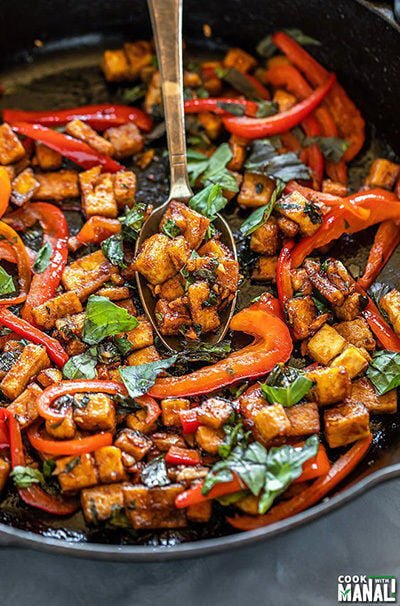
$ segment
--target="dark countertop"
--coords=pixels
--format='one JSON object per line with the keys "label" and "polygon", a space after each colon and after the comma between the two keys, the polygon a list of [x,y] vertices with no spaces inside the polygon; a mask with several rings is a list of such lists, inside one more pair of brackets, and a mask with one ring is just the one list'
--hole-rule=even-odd
{"label": "dark countertop", "polygon": [[174,606],[178,604],[232,606],[249,604],[287,606],[299,605],[316,606],[333,605],[337,603],[337,575],[342,574],[383,574],[400,576],[400,480],[395,480],[375,488],[352,503],[309,525],[265,542],[257,546],[206,558],[165,563],[143,564],[90,561],[12,548],[0,549],[0,606],[42,606],[52,601],[58,606],[110,605],[115,606]]}

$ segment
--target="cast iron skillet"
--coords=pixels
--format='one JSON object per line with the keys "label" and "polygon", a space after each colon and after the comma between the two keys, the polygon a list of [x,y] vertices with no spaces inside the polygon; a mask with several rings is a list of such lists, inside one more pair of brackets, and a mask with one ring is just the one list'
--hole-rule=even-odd
{"label": "cast iron skillet", "polygon": [[[254,53],[254,44],[268,33],[283,27],[297,27],[322,41],[324,46],[314,49],[316,56],[338,74],[340,80],[360,107],[369,125],[366,150],[353,164],[350,181],[356,187],[374,153],[395,159],[400,152],[400,122],[397,118],[400,104],[400,30],[384,5],[363,0],[280,0],[273,3],[265,0],[221,0],[217,2],[186,0],[184,26],[188,47],[214,53],[228,45],[238,45]],[[2,8],[0,27],[0,54],[3,72],[1,80],[8,93],[0,102],[0,106],[34,109],[62,107],[117,99],[118,90],[107,88],[98,68],[102,48],[119,45],[121,41],[151,37],[150,26],[145,3],[141,0],[120,0],[116,3],[105,0],[35,0],[7,0]],[[55,520],[38,511],[26,508],[12,494],[0,508],[0,544],[27,546],[49,551],[90,558],[145,561],[173,559],[207,554],[254,543],[305,523],[355,498],[371,486],[400,475],[400,414],[375,420],[374,442],[367,458],[330,499],[290,519],[248,533],[235,533],[221,521],[212,528],[130,535],[126,530],[91,530],[85,527],[81,513],[66,521]],[[348,238],[334,251],[354,273],[362,266],[374,232],[373,228],[358,238]],[[157,179],[158,185],[146,173],[139,175],[138,199],[152,203],[166,199],[166,165],[161,161],[150,170]],[[400,253],[399,249],[378,280],[393,287],[400,287],[398,272]],[[246,278],[241,290],[238,304],[241,308],[265,288],[255,286]],[[234,230],[242,219],[239,212],[231,210],[227,217]],[[212,27],[213,38],[205,40],[202,27],[206,23]]]}

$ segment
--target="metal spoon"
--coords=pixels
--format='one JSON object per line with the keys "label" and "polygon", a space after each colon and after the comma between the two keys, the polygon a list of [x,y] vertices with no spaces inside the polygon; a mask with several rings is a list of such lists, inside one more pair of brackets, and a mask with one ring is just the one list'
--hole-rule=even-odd
{"label": "metal spoon", "polygon": [[[143,226],[136,244],[136,254],[146,239],[159,232],[159,224],[171,201],[178,200],[187,203],[193,195],[189,184],[187,170],[183,96],[182,57],[182,0],[148,0],[161,78],[170,165],[170,193],[166,202],[153,211]],[[183,340],[181,336],[164,336],[160,333],[155,316],[155,307],[156,301],[148,286],[145,278],[137,272],[136,277],[138,290],[143,307],[157,334],[165,346],[172,351],[183,350]],[[218,331],[203,336],[201,340],[211,344],[218,343],[226,334],[235,307],[236,297],[220,313],[221,324]],[[236,246],[230,228],[219,214],[213,223],[221,235],[220,239],[232,252],[237,260]]]}

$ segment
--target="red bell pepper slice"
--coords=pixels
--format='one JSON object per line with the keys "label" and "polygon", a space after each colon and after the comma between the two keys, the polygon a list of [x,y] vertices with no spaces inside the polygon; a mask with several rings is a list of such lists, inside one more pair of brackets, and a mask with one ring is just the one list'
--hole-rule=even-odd
{"label": "red bell pepper slice", "polygon": [[202,463],[201,456],[197,450],[182,448],[175,446],[171,446],[167,453],[165,458],[165,462],[172,465],[197,465]]}
{"label": "red bell pepper slice", "polygon": [[49,243],[53,251],[48,267],[41,273],[33,276],[28,296],[22,312],[22,317],[34,325],[32,309],[45,302],[54,296],[60,283],[63,271],[67,262],[68,254],[68,240],[69,230],[64,214],[59,208],[51,204],[38,202],[30,204],[8,215],[4,220],[18,231],[22,231],[31,226],[38,220],[44,232],[43,244]]}
{"label": "red bell pepper slice", "polygon": [[58,340],[48,335],[32,325],[25,320],[14,315],[12,312],[5,308],[0,308],[0,324],[11,329],[20,336],[29,340],[36,344],[40,344],[44,345],[51,360],[61,367],[68,361],[69,357]]}
{"label": "red bell pepper slice", "polygon": [[58,110],[42,111],[29,111],[10,109],[3,109],[2,112],[4,121],[12,124],[16,122],[23,122],[51,127],[63,125],[70,121],[78,119],[86,123],[96,130],[101,131],[130,122],[134,122],[142,131],[149,132],[152,128],[153,122],[149,115],[137,108],[119,104],[97,104]]}
{"label": "red bell pepper slice", "polygon": [[135,398],[136,402],[142,406],[147,408],[147,412],[146,421],[147,424],[153,424],[157,420],[161,413],[161,409],[157,402],[153,398],[146,394]]}
{"label": "red bell pepper slice", "polygon": [[73,138],[58,131],[50,129],[39,124],[31,124],[24,122],[14,122],[11,126],[18,133],[24,135],[42,143],[61,154],[85,169],[89,169],[93,167],[101,165],[103,170],[112,173],[124,170],[124,167],[109,156],[97,152],[84,142]]}
{"label": "red bell pepper slice", "polygon": [[189,410],[183,410],[179,411],[179,415],[183,430],[184,434],[194,434],[200,426],[199,420],[198,419],[197,410],[194,408]]}
{"label": "red bell pepper slice", "polygon": [[[319,444],[318,452],[317,452],[316,456],[309,459],[303,464],[302,468],[303,470],[301,475],[297,479],[293,480],[293,483],[299,483],[311,480],[324,475],[329,472],[330,467],[331,467],[325,448],[322,444]],[[295,445],[300,447],[300,444]]]}
{"label": "red bell pepper slice", "polygon": [[375,235],[374,242],[369,254],[368,260],[365,267],[362,277],[358,279],[358,284],[366,291],[386,264],[397,247],[400,243],[400,222],[396,222],[389,220],[381,223]]}
{"label": "red bell pepper slice", "polygon": [[253,516],[244,516],[226,517],[227,521],[235,528],[241,530],[250,530],[262,527],[293,516],[310,507],[317,503],[323,498],[356,467],[363,458],[368,450],[372,440],[372,434],[358,441],[343,455],[334,463],[326,474],[320,477],[310,486],[297,495],[286,501],[282,501],[276,505],[267,513],[263,515]]}
{"label": "red bell pepper slice", "polygon": [[67,440],[53,440],[42,437],[37,425],[33,425],[28,428],[27,433],[30,442],[33,447],[40,452],[55,455],[78,455],[92,452],[102,447],[112,445],[114,435],[110,432],[103,432],[77,439]]}
{"label": "red bell pepper slice", "polygon": [[184,101],[184,109],[186,114],[197,113],[207,111],[215,114],[228,116],[231,113],[219,105],[219,103],[229,104],[235,106],[239,105],[244,107],[244,111],[246,115],[256,117],[259,105],[255,102],[239,98],[205,98],[203,99],[193,99]]}
{"label": "red bell pepper slice", "polygon": [[267,311],[280,319],[284,322],[286,322],[285,315],[283,312],[282,307],[280,301],[269,293],[263,293],[258,300],[251,304],[250,308],[255,310],[259,309],[262,310]]}
{"label": "red bell pepper slice", "polygon": [[293,290],[291,278],[291,251],[294,246],[294,240],[290,240],[283,245],[278,259],[276,277],[278,294],[283,310],[286,302],[293,297]]}
{"label": "red bell pepper slice", "polygon": [[233,473],[233,479],[228,482],[221,482],[212,487],[207,495],[203,495],[202,492],[204,482],[199,483],[178,495],[175,500],[175,506],[179,509],[185,508],[194,505],[229,494],[246,489],[245,485],[235,473]]}
{"label": "red bell pepper slice", "polygon": [[3,450],[9,448],[10,444],[5,419],[0,419],[0,450]]}
{"label": "red bell pepper slice", "polygon": [[211,392],[246,378],[262,376],[269,372],[278,362],[286,362],[290,356],[292,349],[292,342],[288,328],[281,320],[264,309],[249,307],[236,314],[232,319],[230,325],[231,330],[244,332],[255,337],[254,341],[249,345],[238,351],[232,353],[225,359],[213,365],[203,368],[184,376],[163,378],[157,379],[155,384],[151,387],[148,393],[155,398],[176,397],[187,396]]}
{"label": "red bell pepper slice", "polygon": [[8,225],[4,221],[0,221],[0,234],[4,239],[1,250],[5,255],[0,257],[11,260],[10,246],[14,252],[18,271],[19,293],[14,296],[7,296],[0,298],[0,306],[6,305],[8,306],[21,303],[26,300],[31,281],[31,275],[30,260],[28,256],[27,251],[21,239],[14,229]]}
{"label": "red bell pepper slice", "polygon": [[[305,150],[307,153],[307,164],[310,168],[313,182],[314,189],[320,189],[322,182],[324,170],[324,157],[317,143],[314,143]],[[318,136],[322,133],[316,120],[313,115],[310,115],[302,121],[301,125],[307,136],[312,137]]]}
{"label": "red bell pepper slice", "polygon": [[379,341],[383,348],[392,351],[400,351],[400,337],[397,336],[387,322],[385,321],[378,308],[369,296],[367,295],[358,282],[356,282],[355,287],[358,292],[368,299],[368,303],[362,314],[368,323],[372,331]]}
{"label": "red bell pepper slice", "polygon": [[11,183],[9,175],[4,167],[0,167],[0,217],[3,216],[8,206],[11,193]]}
{"label": "red bell pepper slice", "polygon": [[112,219],[100,216],[92,216],[84,224],[76,236],[76,238],[82,245],[93,244],[99,244],[109,237],[117,233],[121,230],[121,223],[116,219]]}
{"label": "red bell pepper slice", "polygon": [[327,94],[331,89],[335,81],[335,76],[332,74],[323,85],[319,87],[307,98],[286,111],[264,118],[252,118],[244,116],[239,117],[233,116],[223,117],[223,122],[226,129],[232,133],[250,139],[255,139],[278,134],[289,130],[296,126],[315,110]]}
{"label": "red bell pepper slice", "polygon": [[[75,512],[79,507],[76,501],[67,499],[59,496],[51,495],[46,492],[37,484],[33,484],[29,487],[25,488],[18,488],[18,492],[22,500],[27,504],[55,515],[69,515]],[[1,407],[0,412],[0,419],[7,419],[12,468],[19,466],[26,466],[26,464],[20,428],[18,422],[14,417],[11,411]]]}

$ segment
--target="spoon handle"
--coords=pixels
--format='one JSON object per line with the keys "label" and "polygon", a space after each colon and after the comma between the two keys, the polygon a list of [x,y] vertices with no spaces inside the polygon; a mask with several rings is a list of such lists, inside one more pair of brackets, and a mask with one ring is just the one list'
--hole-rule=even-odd
{"label": "spoon handle", "polygon": [[188,182],[184,120],[182,62],[182,0],[148,0],[160,72],[164,107],[171,174],[170,193],[169,199],[188,200],[193,195]]}

